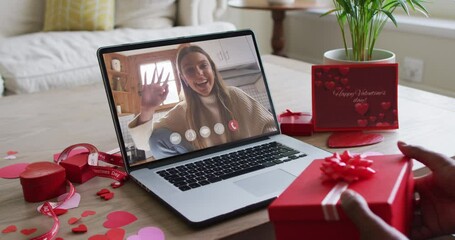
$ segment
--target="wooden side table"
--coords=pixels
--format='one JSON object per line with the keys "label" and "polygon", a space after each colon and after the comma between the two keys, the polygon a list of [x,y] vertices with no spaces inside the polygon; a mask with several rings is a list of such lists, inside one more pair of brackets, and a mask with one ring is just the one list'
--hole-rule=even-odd
{"label": "wooden side table", "polygon": [[273,29],[271,43],[273,50],[273,54],[276,55],[284,56],[282,51],[285,44],[284,35],[283,22],[285,18],[285,12],[292,10],[306,10],[312,8],[317,8],[326,6],[311,0],[297,0],[293,3],[289,4],[271,4],[266,0],[229,0],[227,4],[231,7],[242,9],[265,10],[271,11],[273,22],[274,20]]}

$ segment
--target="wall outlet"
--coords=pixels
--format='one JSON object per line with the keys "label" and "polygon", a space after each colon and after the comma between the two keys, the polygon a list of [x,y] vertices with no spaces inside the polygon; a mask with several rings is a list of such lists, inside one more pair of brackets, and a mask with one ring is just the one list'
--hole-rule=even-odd
{"label": "wall outlet", "polygon": [[424,63],[422,59],[418,59],[409,57],[405,57],[404,60],[402,75],[401,79],[414,82],[422,82],[423,78],[423,71]]}

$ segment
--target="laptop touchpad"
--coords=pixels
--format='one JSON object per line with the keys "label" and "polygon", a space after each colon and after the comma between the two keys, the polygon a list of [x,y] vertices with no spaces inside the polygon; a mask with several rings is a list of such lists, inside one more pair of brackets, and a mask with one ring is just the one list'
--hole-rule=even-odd
{"label": "laptop touchpad", "polygon": [[234,183],[242,188],[248,192],[258,197],[275,192],[279,191],[280,193],[297,177],[285,171],[280,169],[276,169],[271,171],[254,176],[234,182]]}

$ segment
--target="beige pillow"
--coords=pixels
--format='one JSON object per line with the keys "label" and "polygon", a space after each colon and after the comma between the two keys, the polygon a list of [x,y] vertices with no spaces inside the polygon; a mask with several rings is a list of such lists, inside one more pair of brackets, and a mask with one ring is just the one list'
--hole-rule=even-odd
{"label": "beige pillow", "polygon": [[77,31],[86,30],[90,31],[103,30],[111,30],[114,26],[114,16],[115,0],[46,0],[44,27],[44,31]]}
{"label": "beige pillow", "polygon": [[176,16],[176,0],[116,0],[115,27],[118,28],[150,29],[165,28],[171,27],[174,25]]}

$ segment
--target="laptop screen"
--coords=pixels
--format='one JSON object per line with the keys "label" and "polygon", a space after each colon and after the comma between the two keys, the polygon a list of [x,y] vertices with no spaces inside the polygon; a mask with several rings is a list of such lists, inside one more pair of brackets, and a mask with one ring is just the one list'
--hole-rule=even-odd
{"label": "laptop screen", "polygon": [[194,152],[230,146],[279,132],[276,119],[254,37],[250,30],[240,31],[124,45],[101,48],[98,52],[99,59],[110,106],[122,151],[127,157],[129,167],[170,158]]}

